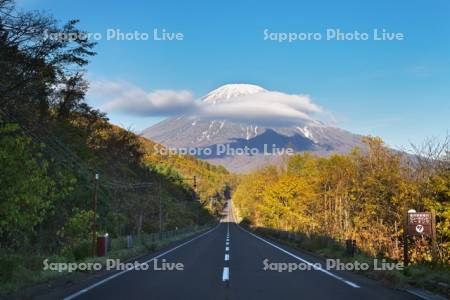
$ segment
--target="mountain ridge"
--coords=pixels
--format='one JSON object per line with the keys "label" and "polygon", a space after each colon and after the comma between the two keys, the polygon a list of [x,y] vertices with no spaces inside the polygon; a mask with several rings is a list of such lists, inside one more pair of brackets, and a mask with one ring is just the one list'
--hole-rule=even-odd
{"label": "mountain ridge", "polygon": [[[179,116],[164,120],[144,130],[141,135],[164,145],[169,148],[210,149],[213,154],[208,156],[203,154],[195,155],[199,158],[204,159],[214,164],[224,165],[228,170],[240,173],[251,171],[269,163],[279,164],[283,159],[263,154],[257,155],[217,155],[213,150],[220,145],[238,149],[246,147],[255,148],[260,151],[265,146],[269,148],[285,148],[290,147],[296,152],[310,152],[320,155],[329,155],[333,153],[346,153],[356,146],[364,147],[360,136],[338,128],[329,126],[317,120],[307,120],[300,122],[295,126],[283,127],[273,127],[265,125],[259,125],[253,122],[244,123],[221,119],[211,119],[194,116]],[[256,85],[238,84],[228,84],[215,89],[202,98],[202,101],[212,105],[222,102],[239,100],[241,96],[249,97],[261,93],[266,93],[270,91]]]}

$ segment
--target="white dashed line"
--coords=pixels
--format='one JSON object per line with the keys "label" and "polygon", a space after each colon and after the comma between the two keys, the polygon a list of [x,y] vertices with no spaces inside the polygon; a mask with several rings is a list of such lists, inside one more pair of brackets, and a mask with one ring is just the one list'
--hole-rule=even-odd
{"label": "white dashed line", "polygon": [[228,267],[224,267],[223,271],[222,280],[223,281],[228,281],[229,279],[229,269]]}
{"label": "white dashed line", "polygon": [[[229,239],[230,241],[230,232],[229,228],[230,220],[230,207],[228,202],[227,226],[226,239],[225,246],[226,244],[225,251],[225,255],[224,257],[225,265],[229,265],[230,256],[228,253],[230,250],[229,243],[230,245]],[[230,275],[230,270],[228,266],[227,266],[223,268],[222,280],[223,282],[227,282],[227,286],[228,286]]]}

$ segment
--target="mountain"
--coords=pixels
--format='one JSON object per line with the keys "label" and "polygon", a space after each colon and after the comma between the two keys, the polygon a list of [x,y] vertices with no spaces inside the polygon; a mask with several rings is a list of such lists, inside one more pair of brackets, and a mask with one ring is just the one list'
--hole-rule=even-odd
{"label": "mountain", "polygon": [[[322,156],[337,152],[344,154],[356,146],[362,146],[361,137],[344,130],[326,125],[319,121],[314,120],[304,121],[290,127],[270,127],[221,119],[215,120],[208,118],[185,116],[169,118],[146,129],[142,132],[142,136],[156,141],[170,148],[175,148],[179,151],[184,151],[215,164],[223,165],[228,169],[235,172],[248,172],[268,163],[280,164],[285,157],[285,153],[276,153],[276,155],[265,155],[269,153],[273,154],[279,149],[290,148],[297,152],[312,152]],[[267,92],[267,90],[259,86],[248,84],[227,84],[212,91],[202,98],[203,104],[213,105],[222,104],[242,96],[249,97],[255,94]],[[246,147],[252,151],[244,151]]]}

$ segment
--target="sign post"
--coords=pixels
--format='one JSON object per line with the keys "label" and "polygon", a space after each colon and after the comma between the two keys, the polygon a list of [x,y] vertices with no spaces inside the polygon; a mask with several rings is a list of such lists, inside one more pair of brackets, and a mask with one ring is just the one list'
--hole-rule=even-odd
{"label": "sign post", "polygon": [[437,257],[436,229],[435,228],[435,212],[416,212],[412,210],[405,213],[404,243],[404,266],[407,266],[409,262],[408,249],[408,236],[427,236],[431,238],[432,242],[432,247],[433,259],[435,260]]}
{"label": "sign post", "polygon": [[420,235],[432,236],[433,229],[432,213],[430,212],[416,212],[414,213],[409,213],[408,216],[407,231],[409,236],[422,236]]}
{"label": "sign post", "polygon": [[406,212],[404,214],[404,224],[403,243],[403,247],[404,253],[403,258],[404,266],[405,268],[408,264],[409,262],[409,256],[408,251],[409,253],[408,244],[408,231],[407,231],[409,220],[409,214],[410,213]]}

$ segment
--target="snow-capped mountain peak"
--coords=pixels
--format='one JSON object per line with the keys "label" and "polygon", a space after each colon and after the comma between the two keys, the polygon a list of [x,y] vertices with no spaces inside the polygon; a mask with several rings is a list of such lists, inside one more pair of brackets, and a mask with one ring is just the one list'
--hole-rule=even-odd
{"label": "snow-capped mountain peak", "polygon": [[[143,136],[154,140],[168,147],[179,149],[209,149],[211,154],[200,153],[196,156],[210,162],[226,166],[229,170],[239,172],[247,172],[258,168],[266,164],[283,164],[283,155],[266,155],[265,151],[269,148],[285,149],[289,148],[297,152],[313,152],[319,155],[329,155],[333,153],[346,153],[356,146],[363,147],[361,137],[340,129],[329,126],[317,120],[310,120],[293,125],[279,126],[270,126],[254,123],[237,121],[220,117],[214,119],[201,117],[179,116],[164,120],[143,131]],[[220,109],[221,103],[228,102],[237,102],[229,104],[238,104],[254,97],[265,96],[259,95],[271,92],[257,85],[245,84],[226,84],[208,93],[203,99],[205,106],[213,110]],[[247,149],[257,150],[255,155],[239,155],[237,150]],[[227,154],[220,153],[218,149],[235,149]]]}
{"label": "snow-capped mountain peak", "polygon": [[204,102],[214,104],[218,102],[231,99],[237,97],[241,96],[254,94],[262,92],[267,92],[267,90],[259,86],[251,84],[226,84],[208,93],[203,99]]}

